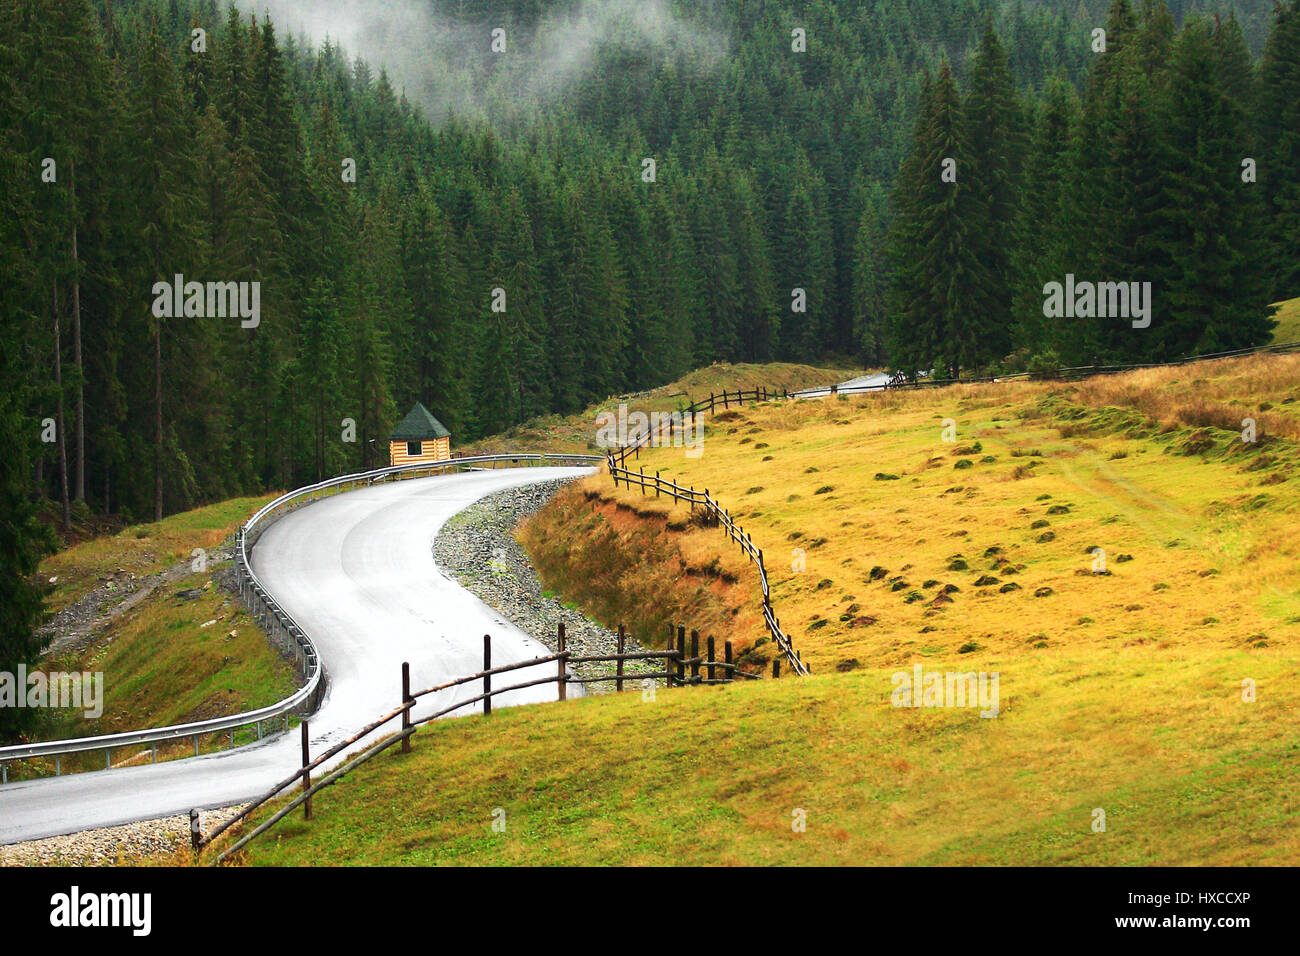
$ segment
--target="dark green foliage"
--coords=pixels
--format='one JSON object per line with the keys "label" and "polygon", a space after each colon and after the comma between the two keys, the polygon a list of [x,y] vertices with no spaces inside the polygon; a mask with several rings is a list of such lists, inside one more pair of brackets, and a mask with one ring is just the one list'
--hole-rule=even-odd
{"label": "dark green foliage", "polygon": [[[652,387],[712,361],[818,360],[843,355],[909,372],[968,373],[1001,364],[1143,360],[1259,343],[1269,335],[1266,301],[1300,293],[1300,0],[1238,0],[1236,18],[1211,19],[1216,0],[927,1],[674,0],[688,43],[651,44],[627,21],[569,85],[528,87],[484,49],[456,47],[411,91],[323,38],[291,38],[269,21],[208,0],[26,0],[0,3],[0,274],[4,284],[0,421],[11,440],[0,465],[0,575],[6,583],[0,668],[37,652],[28,635],[40,608],[29,578],[42,545],[27,502],[47,498],[131,517],[156,516],[243,492],[282,488],[385,462],[384,441],[398,417],[418,399],[463,442],[547,412],[573,412],[611,395]],[[1152,281],[1156,313],[1147,331],[1114,321],[1046,319],[1041,288],[1069,271],[1084,279]],[[260,324],[245,329],[237,316],[154,317],[152,287],[180,273],[192,282],[260,282]],[[570,2],[428,0],[465,37],[506,22],[523,62],[531,62],[529,30]],[[1091,54],[1087,37],[1106,22],[1109,51]],[[1241,181],[1242,159],[1257,159],[1258,184]],[[57,442],[38,441],[44,420],[57,420]],[[793,28],[807,31],[807,52],[791,50]],[[41,182],[44,159],[57,161],[58,181]],[[941,181],[944,158],[956,160],[956,183]],[[196,28],[206,29],[207,52],[192,49]]]}
{"label": "dark green foliage", "polygon": [[[1078,109],[1065,77],[1054,78],[1040,99],[1029,138],[1003,50],[988,26],[976,52],[962,111],[952,110],[950,85],[943,74],[922,101],[911,152],[900,168],[894,194],[891,365],[905,372],[1041,367],[1038,356],[1056,356],[1067,365],[1148,362],[1266,344],[1271,336],[1269,292],[1283,298],[1300,293],[1297,250],[1296,82],[1294,4],[1280,6],[1259,89],[1242,27],[1235,18],[1187,18],[1180,30],[1165,0],[1143,0],[1137,13],[1128,0],[1112,0],[1105,22],[1105,50],[1094,53]],[[1047,283],[1070,283],[1123,285],[1112,303],[1122,309],[1134,284],[1150,297],[1127,315],[1103,314],[1097,305],[1048,314]],[[939,187],[936,162],[941,155],[957,158],[957,183]],[[1260,183],[1254,182],[1249,162],[1259,157]],[[1259,140],[1254,116],[1264,119]]]}

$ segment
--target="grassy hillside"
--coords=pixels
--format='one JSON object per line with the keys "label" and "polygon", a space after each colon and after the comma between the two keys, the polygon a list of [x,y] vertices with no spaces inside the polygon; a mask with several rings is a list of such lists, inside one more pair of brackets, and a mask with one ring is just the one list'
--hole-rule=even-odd
{"label": "grassy hillside", "polygon": [[579,414],[568,416],[553,415],[531,420],[504,432],[468,444],[454,446],[454,450],[465,455],[541,450],[594,454],[604,453],[596,441],[596,417],[601,411],[614,410],[623,402],[631,409],[645,412],[678,410],[711,391],[751,389],[760,384],[778,390],[794,390],[842,381],[861,372],[850,369],[833,369],[786,363],[754,364],[715,363],[653,390],[611,397]]}
{"label": "grassy hillside", "polygon": [[[725,412],[709,420],[702,458],[688,459],[676,448],[643,453],[640,463],[712,492],[766,549],[776,609],[803,653],[820,668],[906,661],[966,647],[997,654],[1033,645],[1101,648],[1134,643],[1215,647],[1295,641],[1300,610],[1293,524],[1300,492],[1290,477],[1300,419],[1300,356],[1270,356],[1125,375],[1066,386],[1043,383],[1007,384],[778,404]],[[1243,417],[1256,419],[1259,441],[1244,445],[1239,431]],[[614,492],[603,475],[588,482],[603,495],[623,499],[640,493]],[[1093,574],[1093,547],[1105,550],[1107,575]],[[955,424],[954,442],[942,440],[946,419]]]}
{"label": "grassy hillside", "polygon": [[[238,499],[170,517],[154,524],[131,527],[114,536],[84,542],[48,558],[41,573],[55,579],[55,607],[67,610],[55,620],[54,638],[72,640],[41,663],[41,670],[103,673],[103,716],[88,720],[81,711],[49,709],[32,739],[92,736],[220,716],[269,704],[291,693],[296,681],[291,667],[270,649],[263,633],[232,594],[219,586],[232,563],[215,552],[232,531],[267,499]],[[10,764],[9,773],[15,779],[54,772],[52,758]],[[62,770],[103,769],[103,753],[64,756]],[[114,764],[150,759],[147,746],[138,752],[114,752]],[[158,750],[160,759],[193,752],[191,740]],[[198,546],[211,553],[205,570],[193,570],[191,552]],[[202,741],[202,750],[227,745],[225,736]],[[236,744],[251,739],[255,731],[236,732]]]}
{"label": "grassy hillside", "polygon": [[1273,318],[1279,323],[1274,331],[1273,341],[1277,343],[1290,343],[1300,341],[1300,297],[1278,303],[1278,311]]}
{"label": "grassy hillside", "polygon": [[[1001,715],[988,721],[967,710],[905,710],[889,706],[889,669],[659,692],[653,702],[634,692],[444,721],[417,734],[412,755],[382,755],[316,798],[310,824],[295,815],[250,845],[245,861],[254,865],[624,864],[629,865],[882,864],[1294,864],[1300,857],[1300,824],[1294,795],[1300,780],[1292,694],[1273,694],[1295,678],[1294,666],[1281,655],[1262,657],[1240,650],[1194,669],[1175,655],[1152,659],[1140,648],[1101,665],[1086,655],[1059,654],[1005,678]],[[1246,671],[1271,690],[1252,706],[1238,702],[1235,682]],[[1134,666],[1143,672],[1140,686],[1126,685],[1120,671]],[[1096,807],[1107,810],[1106,833],[1090,828]],[[806,833],[792,828],[796,809],[806,812]],[[505,811],[506,832],[491,829],[497,809]]]}
{"label": "grassy hillside", "polygon": [[101,582],[119,574],[145,575],[159,572],[182,560],[190,560],[194,548],[215,549],[264,504],[274,499],[275,494],[262,497],[237,498],[170,516],[159,522],[133,525],[113,535],[91,538],[60,551],[41,562],[41,574],[46,580],[55,579],[46,604],[56,612]]}
{"label": "grassy hillside", "polygon": [[546,507],[523,524],[517,534],[546,589],[574,603],[587,616],[615,629],[620,623],[645,644],[663,646],[669,623],[732,641],[737,653],[765,633],[761,610],[754,598],[760,587],[757,570],[718,529],[701,529],[685,508],[669,515],[651,500],[612,500],[591,483],[586,488],[564,487]]}
{"label": "grassy hillside", "polygon": [[[1028,383],[753,406],[713,417],[700,460],[663,448],[641,462],[712,490],[767,549],[777,610],[815,669],[814,677],[586,700],[445,722],[417,736],[415,754],[379,759],[320,798],[313,823],[291,822],[252,847],[251,863],[722,863],[1295,864],[1300,858],[1296,789],[1300,575],[1293,533],[1300,487],[1291,476],[1300,358],[1270,356],[1076,384]],[[998,672],[1001,711],[987,720],[972,709],[891,707],[895,673],[925,670]],[[590,481],[590,514],[606,512],[621,496],[602,475]],[[1246,446],[1229,426],[1246,414],[1261,422],[1260,442]],[[637,495],[618,515],[665,508]],[[571,538],[548,546],[581,556],[588,544]],[[496,807],[506,812],[506,833],[490,829]],[[807,812],[807,832],[791,829],[797,809]],[[794,548],[804,549],[807,571],[793,569]],[[945,418],[956,424],[955,442],[944,442]],[[1098,808],[1106,812],[1105,832],[1092,829]]]}

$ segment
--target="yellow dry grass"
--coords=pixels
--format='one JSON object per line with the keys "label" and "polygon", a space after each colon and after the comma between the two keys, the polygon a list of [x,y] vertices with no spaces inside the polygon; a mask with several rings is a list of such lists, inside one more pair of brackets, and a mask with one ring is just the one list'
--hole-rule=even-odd
{"label": "yellow dry grass", "polygon": [[[918,657],[956,653],[1037,655],[1054,649],[1233,648],[1293,644],[1300,615],[1295,543],[1285,531],[1294,518],[1298,496],[1282,458],[1293,458],[1293,446],[1280,440],[1244,447],[1236,431],[1150,429],[1151,438],[1130,438],[1132,419],[1118,433],[1061,412],[1123,394],[1165,394],[1170,409],[1182,409],[1172,382],[1150,382],[1148,372],[1072,386],[1037,383],[961,387],[939,391],[772,404],[724,414],[708,424],[704,456],[692,460],[673,448],[643,454],[641,464],[711,491],[765,548],[777,613],[817,668],[904,663]],[[1242,392],[1258,380],[1279,393],[1296,383],[1300,360],[1289,356],[1239,360]],[[1223,451],[1219,458],[1183,453],[1191,440]],[[1093,548],[1104,550],[1107,574],[1095,574]],[[955,424],[954,442],[944,441],[944,421]],[[1226,390],[1229,362],[1215,379]]]}
{"label": "yellow dry grass", "polygon": [[[444,722],[417,735],[414,754],[383,756],[329,790],[311,824],[290,823],[254,847],[247,862],[263,864],[746,864],[1293,865],[1300,857],[1300,816],[1297,812],[1300,582],[1294,533],[1299,487],[1292,475],[1296,446],[1275,422],[1250,446],[1234,430],[1182,419],[1195,397],[1283,402],[1295,384],[1295,365],[1277,358],[1128,376],[1071,386],[1029,382],[749,407],[711,419],[702,459],[658,448],[639,463],[712,491],[765,547],[777,609],[815,670],[811,678],[605,697]],[[533,547],[571,556],[573,581],[610,552],[586,549],[580,507],[637,520],[656,533],[685,517],[635,493],[615,491],[603,474],[568,504],[570,535],[535,539]],[[991,720],[965,708],[913,709],[890,706],[894,675],[919,663],[928,671],[998,672],[1000,712]],[[717,533],[684,527],[671,545],[697,562]],[[499,808],[509,823],[504,833],[491,828]],[[635,544],[635,530],[620,526],[618,538]]]}
{"label": "yellow dry grass", "polygon": [[461,455],[496,454],[514,451],[547,451],[579,454],[602,453],[597,441],[596,417],[600,412],[616,410],[624,402],[631,409],[647,413],[679,411],[701,396],[716,392],[752,389],[760,385],[775,390],[796,390],[837,382],[862,373],[853,370],[831,369],[788,363],[714,363],[660,387],[643,392],[614,396],[577,414],[565,416],[551,415],[530,420],[505,431],[454,448]]}
{"label": "yellow dry grass", "polygon": [[[544,587],[580,608],[583,613],[613,628],[621,624],[644,645],[663,647],[668,624],[717,636],[719,656],[723,640],[730,640],[738,656],[765,633],[761,610],[752,599],[760,587],[756,568],[729,544],[720,529],[701,529],[684,510],[669,516],[666,503],[654,499],[613,501],[600,487],[564,488],[549,505],[522,525],[517,536],[530,555]],[[562,550],[550,546],[555,540],[568,543]]]}

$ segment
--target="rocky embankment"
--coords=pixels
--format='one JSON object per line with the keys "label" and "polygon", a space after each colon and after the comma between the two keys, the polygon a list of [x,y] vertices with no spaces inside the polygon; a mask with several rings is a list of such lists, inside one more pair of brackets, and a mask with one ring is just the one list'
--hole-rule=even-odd
{"label": "rocky embankment", "polygon": [[[186,814],[25,842],[0,847],[0,866],[99,866],[128,864],[141,861],[166,862],[169,855],[190,844],[190,822]],[[243,807],[230,807],[200,812],[200,828],[206,833],[238,814]]]}
{"label": "rocky embankment", "polygon": [[[433,551],[436,564],[445,573],[525,632],[555,651],[557,645],[557,624],[565,623],[567,649],[578,656],[616,653],[618,635],[545,593],[525,552],[514,539],[513,530],[526,518],[536,513],[569,479],[510,489],[485,497],[450,520],[436,537]],[[575,665],[570,669],[582,678],[613,673],[613,662]],[[659,661],[628,662],[625,670],[630,675],[662,669]],[[584,685],[590,693],[605,693],[614,690],[614,684],[602,682]],[[625,647],[628,654],[646,649],[629,636]]]}

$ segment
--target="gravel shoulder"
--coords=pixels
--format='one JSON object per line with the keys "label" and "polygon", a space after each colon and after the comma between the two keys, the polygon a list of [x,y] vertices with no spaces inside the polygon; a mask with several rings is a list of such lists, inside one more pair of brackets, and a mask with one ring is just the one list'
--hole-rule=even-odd
{"label": "gravel shoulder", "polygon": [[[117,866],[146,861],[150,858],[172,853],[190,843],[190,824],[188,816],[180,815],[106,828],[95,829],[39,840],[0,846],[0,867],[41,866]],[[200,828],[206,833],[235,816],[242,810],[242,805],[200,812]]]}
{"label": "gravel shoulder", "polygon": [[[433,560],[444,573],[531,636],[553,650],[557,649],[557,624],[565,623],[567,648],[578,656],[617,653],[617,634],[545,593],[526,554],[512,535],[519,524],[542,508],[561,487],[575,478],[509,489],[486,497],[450,519],[434,540]],[[573,664],[570,669],[582,678],[613,673],[614,663]],[[634,661],[626,664],[628,675],[653,672],[661,667],[659,661]],[[584,685],[589,694],[609,693],[615,688],[611,681]],[[647,649],[628,636],[625,653],[639,652]]]}

